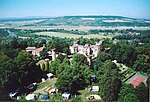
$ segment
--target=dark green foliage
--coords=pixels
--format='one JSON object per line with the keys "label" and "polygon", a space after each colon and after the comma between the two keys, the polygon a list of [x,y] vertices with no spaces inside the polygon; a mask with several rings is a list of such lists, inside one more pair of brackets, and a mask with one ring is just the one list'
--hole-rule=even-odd
{"label": "dark green foliage", "polygon": [[119,100],[118,99],[118,94],[120,90],[121,84],[121,80],[119,79],[119,75],[117,70],[115,69],[117,69],[115,64],[110,61],[106,61],[101,67],[99,70],[99,75],[98,73],[99,77],[98,75],[100,90],[100,94],[102,97],[102,99],[106,102],[110,102]]}
{"label": "dark green foliage", "polygon": [[137,87],[136,88],[136,93],[141,102],[149,102],[149,87],[147,85],[146,87],[144,83],[139,83],[141,84]]}
{"label": "dark green foliage", "polygon": [[126,33],[122,35],[118,35],[113,38],[113,39],[124,40],[135,40],[135,38],[137,42],[140,43],[140,42],[143,43],[150,43],[150,30],[139,30],[137,31],[131,30],[127,33],[131,32],[134,33],[139,33],[137,34],[128,34]]}
{"label": "dark green foliage", "polygon": [[70,66],[67,60],[66,62],[64,58],[64,61],[60,64],[59,69],[57,69],[58,81],[57,79],[56,85],[60,92],[69,92],[74,94],[75,92],[76,94],[79,89],[82,89],[90,83],[90,72],[89,67],[88,67],[86,62],[83,59],[87,60],[86,59],[84,56],[84,55],[79,54],[75,54],[73,58],[72,63]]}
{"label": "dark green foliage", "polygon": [[[123,102],[140,102],[140,101],[137,96],[138,95],[136,95],[132,93],[127,93],[124,97]],[[141,102],[142,102],[142,101],[141,100]]]}
{"label": "dark green foliage", "polygon": [[78,66],[83,65],[85,64],[86,66],[88,64],[87,60],[85,56],[81,54],[76,54],[73,56],[72,63],[72,64],[76,66],[76,65],[80,65]]}
{"label": "dark green foliage", "polygon": [[48,57],[48,52],[47,54],[48,50],[46,47],[45,49],[43,49],[40,53],[40,58],[42,58],[43,59]]}
{"label": "dark green foliage", "polygon": [[134,62],[133,69],[134,67],[136,71],[138,71],[149,72],[150,70],[150,56],[146,55],[142,54],[144,55],[140,55],[140,53],[137,57],[136,61]]}
{"label": "dark green foliage", "polygon": [[117,45],[113,45],[110,50],[110,54],[111,54],[113,59],[117,60],[117,61],[125,64],[129,66],[133,65],[134,62],[136,58],[136,53],[134,47],[126,44],[120,45],[122,44],[115,44]]}
{"label": "dark green foliage", "polygon": [[98,70],[106,60],[110,60],[111,59],[111,55],[107,53],[103,52],[100,51],[97,56],[94,60],[93,64],[94,68],[94,69]]}
{"label": "dark green foliage", "polygon": [[5,37],[9,35],[9,33],[4,29],[0,29],[0,37]]}
{"label": "dark green foliage", "polygon": [[139,102],[139,99],[136,93],[136,89],[132,86],[134,85],[128,84],[123,84],[120,91],[119,96],[119,102],[123,102],[125,101],[128,102],[126,101],[133,102]]}
{"label": "dark green foliage", "polygon": [[54,49],[57,51],[55,52],[62,52],[68,54],[70,53],[69,46],[70,45],[66,42],[68,41],[60,38],[53,38],[53,39],[49,41],[48,46],[49,50]]}
{"label": "dark green foliage", "polygon": [[42,73],[41,74],[41,70],[37,67],[35,63],[32,59],[32,55],[31,57],[27,52],[23,51],[22,51],[13,59],[12,59],[1,53],[0,56],[0,74],[1,72],[0,79],[0,87],[1,91],[0,93],[7,94],[8,96],[8,92],[18,90],[18,88],[20,92],[24,92],[27,91],[23,88],[27,85],[32,84],[30,83],[34,82],[40,78]]}

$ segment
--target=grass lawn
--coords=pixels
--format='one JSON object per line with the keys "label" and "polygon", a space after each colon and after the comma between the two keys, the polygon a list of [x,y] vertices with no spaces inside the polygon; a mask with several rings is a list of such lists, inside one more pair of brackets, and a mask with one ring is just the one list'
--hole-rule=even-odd
{"label": "grass lawn", "polygon": [[90,91],[88,90],[79,90],[78,92],[81,94],[79,95],[84,102],[86,99],[86,95],[90,93]]}
{"label": "grass lawn", "polygon": [[37,87],[37,89],[41,89],[47,86],[51,86],[54,87],[57,80],[57,78],[54,78],[50,80],[46,80],[46,82],[44,82],[40,83]]}

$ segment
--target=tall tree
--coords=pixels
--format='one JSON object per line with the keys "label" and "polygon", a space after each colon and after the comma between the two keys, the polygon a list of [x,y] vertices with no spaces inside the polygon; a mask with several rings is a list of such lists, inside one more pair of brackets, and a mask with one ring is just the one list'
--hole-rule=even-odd
{"label": "tall tree", "polygon": [[99,84],[101,89],[100,92],[101,95],[103,100],[106,102],[108,102],[117,101],[118,99],[118,95],[120,90],[121,84],[121,80],[119,79],[119,75],[115,64],[110,61],[106,61],[102,66],[99,72]]}
{"label": "tall tree", "polygon": [[[130,84],[126,84],[125,83],[122,86],[119,94],[119,102],[124,102],[125,100],[126,102],[129,101],[129,102],[139,102],[139,99],[136,93],[136,89],[133,87],[133,85]],[[129,97],[130,97],[130,98]],[[135,99],[136,98],[136,99]],[[136,100],[136,101],[135,101]]]}
{"label": "tall tree", "polygon": [[141,102],[149,102],[149,87],[145,86],[145,84],[144,83],[140,83],[140,84],[137,88],[136,86],[136,91],[137,95]]}

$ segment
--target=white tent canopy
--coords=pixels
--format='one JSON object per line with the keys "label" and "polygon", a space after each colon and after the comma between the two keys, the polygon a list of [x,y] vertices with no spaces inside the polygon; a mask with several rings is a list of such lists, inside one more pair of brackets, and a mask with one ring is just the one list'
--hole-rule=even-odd
{"label": "white tent canopy", "polygon": [[34,100],[35,96],[35,94],[29,94],[24,98],[27,100]]}
{"label": "white tent canopy", "polygon": [[49,78],[50,78],[54,75],[52,73],[48,73],[47,76]]}
{"label": "white tent canopy", "polygon": [[92,86],[91,91],[94,92],[98,92],[99,90],[99,86]]}
{"label": "white tent canopy", "polygon": [[62,97],[68,99],[69,99],[70,95],[70,93],[66,92],[62,94]]}

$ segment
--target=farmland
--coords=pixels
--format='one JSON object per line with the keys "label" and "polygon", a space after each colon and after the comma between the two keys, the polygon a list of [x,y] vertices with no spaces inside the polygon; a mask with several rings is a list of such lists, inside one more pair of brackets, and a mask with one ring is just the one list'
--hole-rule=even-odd
{"label": "farmland", "polygon": [[56,32],[41,32],[37,33],[32,33],[34,34],[41,35],[45,35],[57,37],[66,38],[76,38],[74,39],[82,37],[85,38],[90,38],[88,39],[93,38],[97,38],[101,39],[102,38],[107,38],[105,37],[110,38],[112,38],[112,36],[106,36],[95,34],[81,35],[71,34]]}

